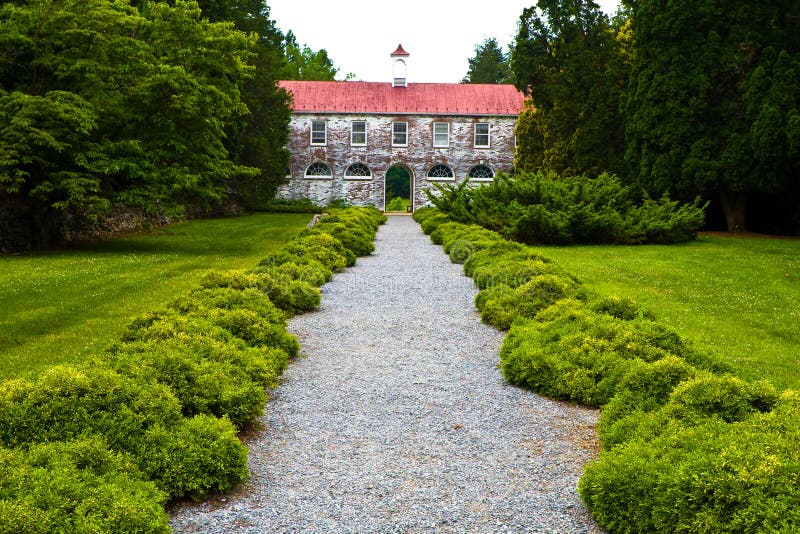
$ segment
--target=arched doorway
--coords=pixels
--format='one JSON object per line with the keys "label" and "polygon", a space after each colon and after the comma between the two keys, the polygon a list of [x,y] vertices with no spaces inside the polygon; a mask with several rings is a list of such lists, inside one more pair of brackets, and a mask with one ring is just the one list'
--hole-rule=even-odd
{"label": "arched doorway", "polygon": [[385,175],[385,212],[404,212],[413,211],[413,198],[412,191],[413,181],[409,169],[402,165],[396,164],[388,168]]}

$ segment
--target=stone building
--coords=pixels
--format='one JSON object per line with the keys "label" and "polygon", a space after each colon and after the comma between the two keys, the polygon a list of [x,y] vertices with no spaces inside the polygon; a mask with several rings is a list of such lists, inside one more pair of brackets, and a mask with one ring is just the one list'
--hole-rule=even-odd
{"label": "stone building", "polygon": [[288,149],[291,155],[289,182],[280,188],[278,197],[290,199],[308,198],[321,205],[342,198],[356,205],[372,205],[385,209],[385,174],[393,166],[401,166],[410,177],[410,196],[413,209],[428,203],[424,192],[433,182],[491,181],[498,172],[510,173],[513,168],[515,141],[514,130],[517,118],[523,106],[523,95],[511,85],[436,83],[408,83],[406,76],[409,54],[400,45],[391,55],[394,76],[391,82],[319,81],[283,81],[279,84],[292,94],[293,100]]}

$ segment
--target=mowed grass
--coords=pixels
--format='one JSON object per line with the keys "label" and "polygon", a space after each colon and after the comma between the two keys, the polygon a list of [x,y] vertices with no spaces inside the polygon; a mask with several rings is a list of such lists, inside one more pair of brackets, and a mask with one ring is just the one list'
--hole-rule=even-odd
{"label": "mowed grass", "polygon": [[700,236],[697,241],[681,245],[540,247],[542,253],[573,273],[587,285],[588,289],[600,295],[628,296],[656,314],[658,320],[734,366],[739,375],[748,379],[768,378],[776,387],[800,389],[800,257],[800,241],[735,237]]}
{"label": "mowed grass", "polygon": [[256,214],[242,217],[189,221],[160,229],[156,234],[120,238],[67,250],[25,256],[0,256],[0,379],[35,373],[53,364],[78,362],[101,351],[118,337],[132,318],[162,307],[173,298],[196,287],[204,273],[212,269],[246,269],[254,267],[260,259],[300,232],[312,216],[305,214]]}

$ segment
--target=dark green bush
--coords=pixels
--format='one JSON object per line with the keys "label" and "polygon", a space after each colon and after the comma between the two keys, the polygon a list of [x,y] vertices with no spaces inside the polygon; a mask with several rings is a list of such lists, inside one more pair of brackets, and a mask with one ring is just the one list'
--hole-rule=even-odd
{"label": "dark green bush", "polygon": [[549,263],[548,259],[543,257],[528,247],[508,240],[503,240],[494,243],[489,247],[478,250],[469,257],[464,263],[463,269],[466,276],[473,277],[476,269],[500,262],[521,263],[532,261],[536,262]]}
{"label": "dark green bush", "polygon": [[[285,315],[268,296],[270,292],[278,293],[274,288],[281,285],[275,283],[274,279],[265,274],[257,275],[245,275],[257,281],[258,285],[241,289],[234,287],[222,285],[214,287],[207,276],[201,289],[194,290],[184,296],[174,300],[168,307],[187,315],[202,314],[209,308],[215,308],[227,310],[244,309],[254,312],[262,319],[273,324],[286,327]],[[213,281],[222,283],[221,277],[215,277]],[[293,293],[287,287],[282,293]]]}
{"label": "dark green bush", "polygon": [[347,267],[355,264],[355,255],[340,242],[339,240],[328,234],[317,234],[304,236],[291,241],[281,249],[282,252],[299,256],[304,256],[317,261],[328,267],[333,271],[338,271]]}
{"label": "dark green bush", "polygon": [[132,532],[171,533],[163,506],[168,496],[156,488],[154,484],[143,480],[138,468],[130,456],[110,451],[97,437],[74,441],[33,445],[27,450],[0,449],[0,533],[27,534],[59,532],[101,532],[126,534]]}
{"label": "dark green bush", "polygon": [[629,298],[623,297],[605,297],[597,300],[591,306],[593,310],[599,313],[604,313],[623,320],[632,320],[638,318],[646,318],[651,320],[655,320],[654,314],[650,311],[641,309],[636,302]]}
{"label": "dark green bush", "polygon": [[258,270],[211,272],[203,280],[200,288],[174,300],[168,307],[133,320],[116,344],[85,367],[57,366],[30,380],[16,379],[0,383],[0,532],[169,532],[163,505],[167,498],[199,497],[230,489],[247,478],[247,452],[235,432],[250,423],[263,411],[268,389],[275,386],[290,357],[300,350],[296,338],[286,331],[286,315],[315,308],[321,299],[318,287],[331,279],[332,271],[354,263],[356,254],[370,253],[374,234],[386,217],[373,208],[328,209],[331,215],[262,261]]}
{"label": "dark green bush", "polygon": [[283,324],[271,322],[269,317],[264,318],[257,312],[243,308],[228,309],[220,308],[200,308],[195,311],[183,314],[173,310],[164,310],[145,315],[134,320],[123,334],[122,341],[126,342],[170,339],[182,335],[205,335],[221,341],[229,341],[235,337],[254,347],[271,347],[280,349],[293,358],[299,353],[299,345],[295,337],[287,332]]}
{"label": "dark green bush", "polygon": [[709,373],[704,373],[678,385],[672,393],[668,402],[664,409],[669,416],[680,420],[686,424],[694,424],[710,417],[719,418],[728,423],[742,421],[754,413],[771,411],[777,401],[778,395],[774,388],[766,381],[747,382],[729,375],[717,375]]}
{"label": "dark green bush", "polygon": [[607,403],[619,389],[627,374],[638,370],[641,363],[655,362],[673,355],[691,364],[713,369],[714,363],[685,344],[672,332],[646,319],[623,321],[608,315],[594,313],[583,301],[563,300],[537,314],[536,320],[515,324],[504,341],[501,352],[503,374],[509,382],[526,386],[545,395],[599,407]]}
{"label": "dark green bush", "polygon": [[307,263],[299,264],[292,262],[286,262],[280,265],[274,266],[261,266],[253,272],[267,274],[274,279],[283,280],[298,280],[306,282],[315,287],[319,287],[332,280],[333,275],[332,271],[319,262],[309,259]]}
{"label": "dark green bush", "polygon": [[[597,522],[611,532],[796,532],[800,528],[800,395],[787,391],[779,398],[769,382],[746,382],[730,375],[728,367],[692,347],[674,332],[656,323],[651,315],[630,299],[614,297],[589,300],[575,279],[559,272],[528,249],[475,231],[473,226],[446,221],[437,221],[431,239],[450,248],[473,247],[471,254],[451,254],[451,259],[464,261],[464,272],[484,288],[474,299],[484,321],[509,330],[501,349],[502,373],[508,381],[548,396],[603,408],[598,427],[602,448],[599,460],[587,466],[579,485],[580,494]],[[672,240],[689,226],[670,228],[664,217],[692,217],[697,213],[668,205],[647,205],[648,210],[662,210],[655,219],[640,227],[666,232]],[[532,204],[564,185],[510,184]],[[484,225],[511,233],[496,210],[481,212]],[[581,212],[585,234],[598,229],[610,236],[618,220],[609,226],[595,225],[589,213]],[[465,202],[452,196],[448,201],[457,206],[461,215],[481,204],[478,195]],[[525,211],[513,198],[504,198],[503,209],[518,215]],[[429,210],[419,219],[426,222],[441,217],[436,210]],[[583,208],[560,206],[572,217]],[[663,238],[653,235],[647,238],[657,242]]]}
{"label": "dark green bush", "polygon": [[478,288],[483,289],[499,284],[504,284],[514,288],[518,287],[530,281],[539,276],[546,274],[554,274],[555,270],[552,265],[538,260],[534,260],[522,262],[518,261],[506,261],[500,260],[495,262],[483,265],[474,269],[472,276],[473,280]]}
{"label": "dark green bush", "polygon": [[[476,188],[467,187],[463,184],[438,186],[435,194],[428,195],[431,202],[454,221],[469,224],[478,224],[512,239],[526,243],[673,243],[695,239],[698,230],[704,223],[706,205],[701,206],[699,200],[690,205],[671,201],[667,195],[656,201],[647,197],[636,199],[630,188],[622,184],[618,177],[606,173],[595,178],[522,173],[511,177],[499,174],[492,183]],[[423,218],[432,217],[427,213]]]}
{"label": "dark green bush", "polygon": [[433,208],[428,207],[424,208],[420,208],[414,212],[414,217],[420,224],[422,231],[429,236],[439,225],[448,221],[447,215]]}

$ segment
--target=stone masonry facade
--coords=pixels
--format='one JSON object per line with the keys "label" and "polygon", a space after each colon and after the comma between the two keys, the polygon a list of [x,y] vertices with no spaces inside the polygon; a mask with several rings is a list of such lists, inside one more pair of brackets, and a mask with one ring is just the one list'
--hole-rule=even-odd
{"label": "stone masonry facade", "polygon": [[[387,169],[396,165],[404,167],[411,177],[412,207],[416,209],[429,203],[424,191],[434,183],[459,183],[467,180],[476,184],[489,181],[500,172],[509,173],[513,172],[516,116],[436,115],[313,113],[295,113],[291,118],[288,148],[291,156],[289,181],[280,188],[278,196],[285,199],[308,199],[321,205],[343,198],[353,205],[373,205],[383,210],[385,206],[385,177]],[[351,144],[351,134],[354,123],[365,123],[366,144]],[[407,142],[405,147],[393,143],[394,123],[406,123]],[[439,123],[437,133],[447,129],[447,147],[434,146],[434,123]],[[488,130],[488,147],[476,146],[476,123],[481,134]],[[318,135],[324,122],[324,144],[312,142],[312,122]],[[486,137],[482,136],[479,143],[485,145]],[[443,137],[439,134],[437,143],[442,144]]]}

